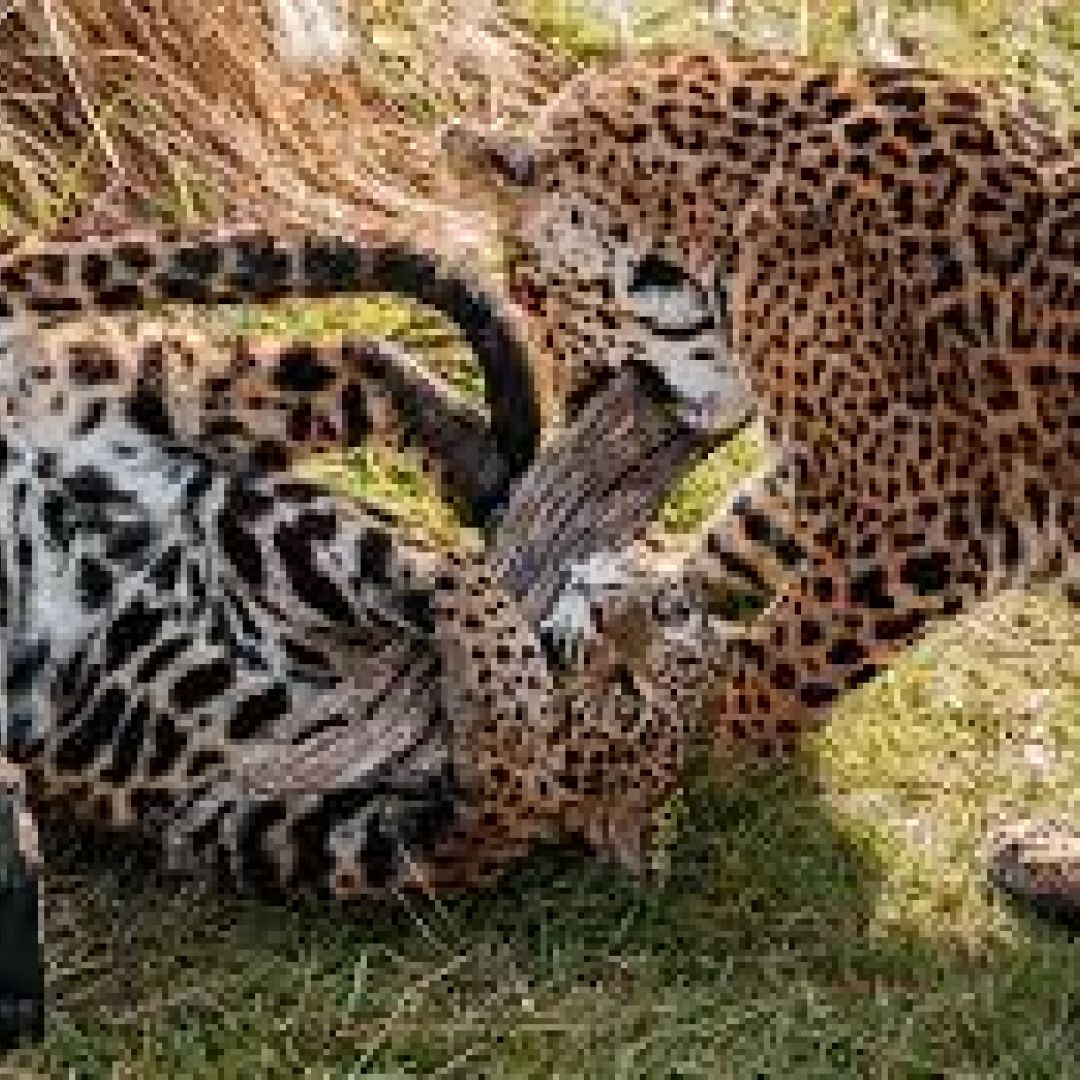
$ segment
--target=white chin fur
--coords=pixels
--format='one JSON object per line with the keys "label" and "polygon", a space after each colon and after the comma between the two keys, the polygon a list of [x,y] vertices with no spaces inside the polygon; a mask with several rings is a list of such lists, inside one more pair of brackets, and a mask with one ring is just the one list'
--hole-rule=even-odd
{"label": "white chin fur", "polygon": [[685,346],[671,345],[652,357],[654,370],[660,375],[676,396],[680,418],[693,429],[708,433],[720,433],[741,425],[753,410],[754,404],[750,388],[737,365],[725,351],[701,348],[699,344],[689,343]]}

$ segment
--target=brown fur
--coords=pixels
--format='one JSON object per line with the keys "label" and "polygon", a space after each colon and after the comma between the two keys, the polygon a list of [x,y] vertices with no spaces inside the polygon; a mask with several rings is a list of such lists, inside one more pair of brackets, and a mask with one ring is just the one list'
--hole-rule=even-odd
{"label": "brown fur", "polygon": [[707,714],[719,745],[750,744],[766,755],[790,746],[846,690],[868,679],[938,617],[949,616],[1026,572],[1057,565],[1076,552],[1080,443],[1080,277],[1077,256],[1080,186],[1071,148],[1028,110],[1012,107],[1002,95],[924,72],[817,67],[788,59],[736,61],[720,55],[686,55],[641,60],[584,77],[559,97],[536,132],[528,170],[517,143],[515,172],[500,182],[518,190],[507,222],[511,292],[530,316],[534,343],[552,355],[571,404],[604,374],[668,347],[633,310],[633,290],[624,287],[650,254],[663,256],[670,281],[708,291],[719,280],[730,312],[730,343],[770,437],[774,463],[712,522],[690,568],[712,579],[734,578],[772,601],[742,636],[723,646],[729,661],[708,695]]}

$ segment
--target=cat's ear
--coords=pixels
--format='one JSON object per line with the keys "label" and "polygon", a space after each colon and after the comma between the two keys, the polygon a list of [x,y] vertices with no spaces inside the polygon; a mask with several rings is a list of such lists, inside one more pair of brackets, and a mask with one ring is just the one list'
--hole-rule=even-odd
{"label": "cat's ear", "polygon": [[501,191],[511,194],[529,189],[538,181],[538,155],[532,144],[525,138],[459,121],[444,126],[441,137],[441,145],[455,170],[463,177],[473,181],[488,182]]}

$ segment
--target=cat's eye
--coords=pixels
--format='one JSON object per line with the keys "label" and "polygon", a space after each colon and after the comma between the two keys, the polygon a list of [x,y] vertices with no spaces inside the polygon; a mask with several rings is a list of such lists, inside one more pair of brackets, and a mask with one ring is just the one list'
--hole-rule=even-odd
{"label": "cat's eye", "polygon": [[635,267],[627,290],[631,296],[642,292],[653,291],[672,291],[682,289],[687,281],[687,275],[675,264],[652,252],[639,262]]}
{"label": "cat's eye", "polygon": [[628,310],[644,325],[654,332],[672,338],[693,337],[711,329],[714,324],[709,296],[703,288],[676,264],[656,253],[649,253],[632,267],[626,287],[626,299]]}

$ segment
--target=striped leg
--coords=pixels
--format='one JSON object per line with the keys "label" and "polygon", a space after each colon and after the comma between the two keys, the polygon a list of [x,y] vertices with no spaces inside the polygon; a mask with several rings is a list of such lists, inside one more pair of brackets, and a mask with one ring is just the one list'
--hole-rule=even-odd
{"label": "striped leg", "polygon": [[447,765],[423,575],[387,522],[326,497],[317,488],[280,478],[226,478],[195,486],[190,503],[152,544],[153,555],[118,585],[108,616],[74,651],[50,662],[44,674],[54,721],[24,740],[46,794],[93,813],[106,825],[132,826],[223,852],[250,877],[268,876],[285,884],[325,882],[331,845],[340,864],[367,864],[394,820],[407,839],[434,829],[444,811]]}
{"label": "striped leg", "polygon": [[[456,827],[461,811],[460,793],[450,751],[446,720],[437,700],[438,674],[432,655],[401,649],[380,658],[380,686],[346,681],[311,698],[291,716],[282,717],[282,728],[302,733],[293,738],[273,738],[270,732],[228,746],[213,769],[198,777],[171,807],[163,837],[170,868],[189,870],[199,866],[228,871],[234,884],[333,895],[343,900],[399,888],[411,879],[415,862]],[[326,726],[311,725],[321,715]]]}

